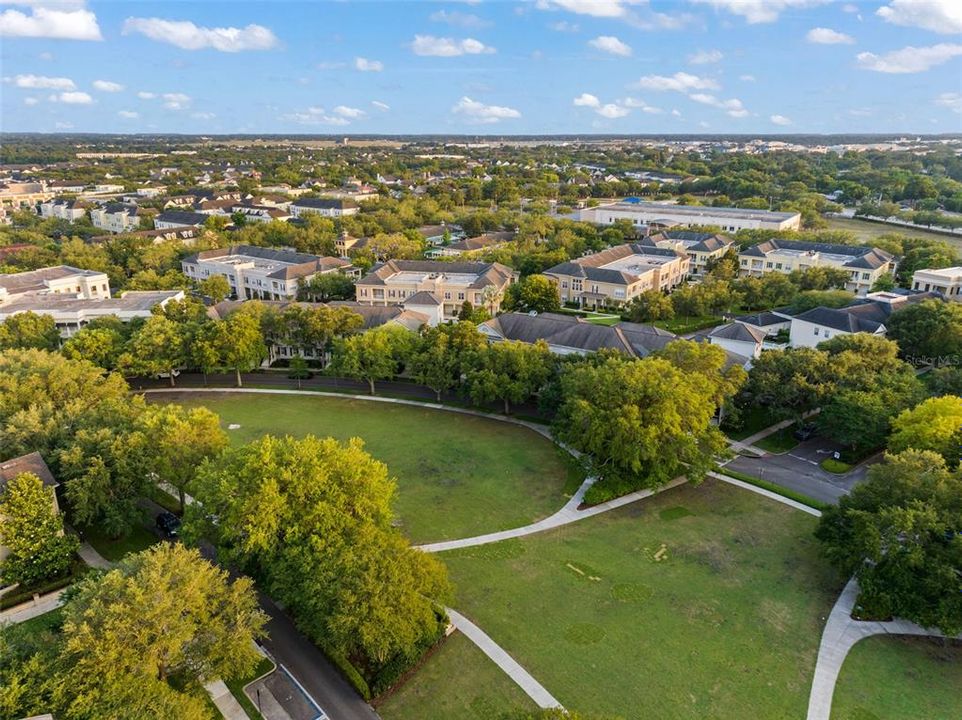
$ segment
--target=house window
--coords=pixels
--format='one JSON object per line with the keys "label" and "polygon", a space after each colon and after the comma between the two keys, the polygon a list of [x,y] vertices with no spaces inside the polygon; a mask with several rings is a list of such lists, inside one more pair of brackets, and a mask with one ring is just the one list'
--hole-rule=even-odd
{"label": "house window", "polygon": [[870,274],[868,273],[862,273],[862,279],[865,280],[869,280],[870,276]]}
{"label": "house window", "polygon": [[449,291],[445,291],[444,294],[444,299],[446,300],[450,300],[451,298],[451,292]]}
{"label": "house window", "polygon": [[820,328],[816,327],[814,329],[814,336],[816,336],[816,338],[819,334],[819,329]]}
{"label": "house window", "polygon": [[563,281],[561,282],[561,286],[563,289],[567,289],[568,287],[568,283],[567,281]]}
{"label": "house window", "polygon": [[776,263],[776,269],[780,270],[783,268],[783,264],[781,263]]}
{"label": "house window", "polygon": [[766,264],[766,268],[770,269],[773,268],[773,263],[771,262],[767,262]]}
{"label": "house window", "polygon": [[463,292],[459,292],[458,295],[458,300],[462,300],[461,301],[465,300],[465,293]]}
{"label": "house window", "polygon": [[746,259],[741,259],[740,261],[740,265],[743,266],[747,266],[747,264],[748,264]]}

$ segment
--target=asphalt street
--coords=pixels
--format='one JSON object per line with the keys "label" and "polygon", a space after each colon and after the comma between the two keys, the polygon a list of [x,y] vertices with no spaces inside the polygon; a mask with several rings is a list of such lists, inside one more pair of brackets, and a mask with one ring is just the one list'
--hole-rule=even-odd
{"label": "asphalt street", "polygon": [[818,465],[840,447],[825,438],[814,438],[801,443],[789,452],[782,454],[770,454],[760,458],[738,457],[725,466],[732,469],[796,491],[823,502],[834,503],[865,478],[868,467],[880,459],[880,455],[870,458],[845,475],[837,475],[824,470]]}

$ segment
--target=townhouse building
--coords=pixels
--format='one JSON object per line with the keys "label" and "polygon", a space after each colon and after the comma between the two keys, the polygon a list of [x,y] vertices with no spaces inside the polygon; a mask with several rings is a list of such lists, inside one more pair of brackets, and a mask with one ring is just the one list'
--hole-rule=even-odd
{"label": "townhouse building", "polygon": [[739,275],[744,276],[759,276],[772,272],[788,274],[793,271],[821,267],[837,268],[850,273],[845,289],[864,297],[879,279],[894,272],[896,264],[894,257],[886,251],[873,247],[797,241],[775,238],[743,249],[739,253]]}
{"label": "townhouse building", "polygon": [[299,198],[290,204],[290,213],[292,217],[299,218],[307,214],[313,213],[326,217],[336,218],[356,214],[360,210],[355,200],[339,198]]}
{"label": "townhouse building", "polygon": [[187,227],[198,227],[202,226],[207,222],[209,215],[186,210],[166,210],[156,216],[154,220],[154,227],[158,230],[166,230]]}
{"label": "townhouse building", "polygon": [[349,262],[339,258],[324,257],[285,250],[245,245],[203,251],[182,260],[182,269],[185,275],[195,281],[201,281],[215,275],[222,275],[228,280],[232,296],[238,299],[294,300],[301,286],[307,283],[317,275],[334,272],[357,276],[357,270]]}
{"label": "townhouse building", "polygon": [[518,280],[518,272],[498,263],[389,260],[374,267],[371,272],[356,282],[356,299],[358,303],[370,305],[402,305],[415,311],[431,315],[434,323],[455,320],[466,300],[476,307],[485,307],[492,315],[498,313],[506,288]]}
{"label": "townhouse building", "polygon": [[690,260],[687,254],[673,249],[657,247],[650,244],[631,243],[617,246],[583,257],[559,264],[542,273],[556,283],[561,303],[575,303],[583,307],[618,307],[630,302],[634,297],[648,290],[658,290],[668,292],[685,281],[690,269]]}
{"label": "townhouse building", "polygon": [[41,217],[65,220],[71,223],[75,222],[85,217],[86,213],[85,207],[76,200],[72,199],[56,198],[41,203],[39,207]]}
{"label": "townhouse building", "polygon": [[639,241],[640,244],[673,249],[687,254],[690,260],[689,273],[692,277],[698,277],[704,275],[708,270],[710,264],[722,258],[734,245],[733,241],[721,235],[684,230],[667,230],[648,236]]}
{"label": "townhouse building", "polygon": [[90,209],[91,222],[94,226],[110,233],[126,233],[139,230],[141,225],[141,219],[154,213],[146,212],[134,205],[126,205],[119,203],[110,203],[101,207]]}

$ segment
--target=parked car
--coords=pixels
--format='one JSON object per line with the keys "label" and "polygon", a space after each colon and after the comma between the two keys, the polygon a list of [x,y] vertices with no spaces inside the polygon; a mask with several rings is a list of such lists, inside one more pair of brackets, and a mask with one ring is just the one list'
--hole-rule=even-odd
{"label": "parked car", "polygon": [[805,423],[795,430],[793,434],[794,438],[800,441],[805,441],[810,439],[817,434],[817,425],[814,423]]}
{"label": "parked car", "polygon": [[159,514],[156,518],[156,526],[167,539],[174,539],[178,537],[180,526],[181,528],[181,519],[173,513],[166,511]]}

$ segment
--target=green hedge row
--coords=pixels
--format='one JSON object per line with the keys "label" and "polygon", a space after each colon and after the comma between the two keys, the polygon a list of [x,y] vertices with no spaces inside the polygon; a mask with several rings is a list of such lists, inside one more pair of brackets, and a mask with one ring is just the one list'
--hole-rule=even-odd
{"label": "green hedge row", "polygon": [[804,494],[764,480],[756,477],[723,467],[718,467],[716,471],[727,476],[731,477],[772,492],[823,512],[830,504],[819,501]]}
{"label": "green hedge row", "polygon": [[32,600],[34,595],[42,595],[59,590],[71,584],[86,572],[87,567],[82,561],[76,561],[67,575],[52,579],[40,584],[27,588],[3,595],[0,599],[0,610],[5,610],[15,606]]}

